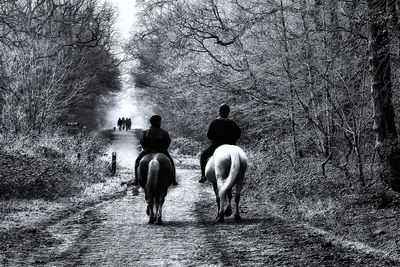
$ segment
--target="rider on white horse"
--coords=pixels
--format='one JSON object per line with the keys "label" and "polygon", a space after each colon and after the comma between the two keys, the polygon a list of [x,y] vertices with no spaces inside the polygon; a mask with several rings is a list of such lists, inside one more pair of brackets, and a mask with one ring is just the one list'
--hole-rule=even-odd
{"label": "rider on white horse", "polygon": [[166,155],[170,160],[174,170],[173,181],[173,185],[178,185],[177,181],[176,183],[175,166],[173,160],[169,154],[168,149],[171,143],[171,139],[169,135],[168,131],[161,128],[161,124],[162,118],[158,115],[153,115],[150,119],[151,128],[143,131],[140,143],[143,149],[139,154],[135,162],[135,178],[132,185],[138,185],[137,169],[139,165],[140,160],[146,155],[152,153],[162,153]]}
{"label": "rider on white horse", "polygon": [[237,140],[239,139],[241,134],[241,130],[237,124],[232,120],[227,118],[230,111],[230,107],[226,104],[222,104],[219,108],[219,114],[218,118],[212,121],[208,129],[207,136],[212,142],[208,148],[202,152],[200,159],[201,173],[202,176],[198,183],[203,183],[207,180],[205,176],[205,170],[208,159],[212,156],[215,150],[220,146],[224,144],[236,145]]}

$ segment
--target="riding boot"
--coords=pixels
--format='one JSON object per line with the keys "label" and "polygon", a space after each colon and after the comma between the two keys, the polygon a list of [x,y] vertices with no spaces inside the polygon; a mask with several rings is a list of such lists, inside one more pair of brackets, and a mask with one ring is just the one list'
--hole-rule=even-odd
{"label": "riding boot", "polygon": [[176,171],[174,167],[172,179],[172,184],[173,186],[177,186],[178,184],[176,180]]}
{"label": "riding boot", "polygon": [[138,185],[139,185],[138,173],[138,169],[140,162],[141,159],[146,155],[151,153],[151,151],[147,150],[142,150],[137,157],[135,161],[134,170],[135,176],[133,181],[133,185],[137,186]]}
{"label": "riding boot", "polygon": [[140,162],[139,156],[137,160],[136,158],[134,170],[134,178],[132,184],[134,186],[138,186],[139,184],[138,178],[137,169],[139,165],[139,160]]}
{"label": "riding boot", "polygon": [[139,185],[137,175],[137,171],[135,167],[135,176],[132,183],[133,186],[138,186]]}
{"label": "riding boot", "polygon": [[202,183],[203,183],[207,181],[207,178],[204,176],[203,175],[199,181],[197,182]]}
{"label": "riding boot", "polygon": [[207,181],[207,178],[205,176],[205,166],[206,162],[202,156],[201,163],[201,176],[200,180],[198,180],[199,183],[203,183]]}
{"label": "riding boot", "polygon": [[214,152],[221,144],[213,143],[201,153],[200,158],[201,175],[202,175],[201,179],[197,182],[202,183],[203,183],[207,181],[207,179],[205,176],[205,171],[206,165],[209,159],[213,154]]}
{"label": "riding boot", "polygon": [[205,176],[205,167],[201,166],[201,177],[199,181],[197,182],[202,183],[203,183],[207,181],[207,178]]}
{"label": "riding boot", "polygon": [[172,178],[172,184],[173,186],[177,186],[178,184],[176,180],[176,170],[174,162],[171,156],[168,151],[164,151],[163,153],[169,158],[172,166],[173,171]]}
{"label": "riding boot", "polygon": [[202,157],[201,164],[201,177],[199,181],[197,182],[202,183],[203,183],[207,181],[207,178],[205,176],[205,167],[206,161],[205,163],[203,158]]}

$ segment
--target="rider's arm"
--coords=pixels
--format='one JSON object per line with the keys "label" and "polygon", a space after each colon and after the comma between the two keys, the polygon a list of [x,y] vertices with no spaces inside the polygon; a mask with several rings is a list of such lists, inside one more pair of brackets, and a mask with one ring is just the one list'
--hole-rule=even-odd
{"label": "rider's arm", "polygon": [[236,132],[236,140],[238,140],[240,138],[241,134],[241,130],[239,126],[235,123],[236,125],[236,129],[237,127]]}
{"label": "rider's arm", "polygon": [[209,126],[207,133],[207,138],[210,140],[215,140],[215,134],[216,136],[215,129],[215,121],[213,121]]}
{"label": "rider's arm", "polygon": [[168,149],[171,143],[171,139],[169,133],[167,132],[165,136],[166,149]]}
{"label": "rider's arm", "polygon": [[142,147],[142,148],[146,150],[148,147],[148,143],[147,132],[146,130],[142,132],[142,137],[141,135],[140,143]]}

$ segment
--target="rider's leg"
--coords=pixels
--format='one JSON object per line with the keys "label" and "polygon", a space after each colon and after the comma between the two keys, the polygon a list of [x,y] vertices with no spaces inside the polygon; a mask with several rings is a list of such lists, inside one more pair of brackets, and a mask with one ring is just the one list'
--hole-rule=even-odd
{"label": "rider's leg", "polygon": [[207,180],[205,176],[205,170],[208,159],[212,156],[215,150],[215,149],[219,146],[215,144],[211,144],[208,148],[203,151],[200,157],[200,161],[201,173],[202,176],[200,180],[199,181],[200,183],[204,183]]}
{"label": "rider's leg", "polygon": [[135,175],[133,183],[133,185],[138,185],[139,183],[138,179],[137,170],[139,166],[140,161],[143,157],[149,153],[148,151],[144,150],[142,150],[137,157],[135,161],[134,173]]}
{"label": "rider's leg", "polygon": [[171,162],[171,164],[173,168],[173,172],[172,183],[174,186],[178,185],[177,181],[176,180],[176,171],[174,162],[171,156],[168,151],[165,153],[170,160]]}

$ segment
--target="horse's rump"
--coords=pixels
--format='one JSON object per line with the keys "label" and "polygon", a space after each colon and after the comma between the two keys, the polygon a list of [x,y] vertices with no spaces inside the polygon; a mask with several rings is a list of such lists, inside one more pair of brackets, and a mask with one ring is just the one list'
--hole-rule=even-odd
{"label": "horse's rump", "polygon": [[206,177],[212,182],[218,178],[225,180],[231,175],[235,176],[238,174],[235,172],[245,172],[247,168],[247,158],[244,152],[240,147],[232,145],[222,145],[216,149],[212,157],[210,157],[207,163],[206,168]]}
{"label": "horse's rump", "polygon": [[150,217],[149,222],[150,223],[162,224],[161,216],[162,210],[162,206],[169,187],[172,183],[173,177],[173,168],[170,159],[165,155],[161,153],[157,153],[155,154],[148,154],[142,158],[139,164],[138,171],[138,179],[140,184],[145,190],[145,199],[148,205],[147,208],[147,213]]}
{"label": "horse's rump", "polygon": [[159,168],[158,173],[161,185],[170,185],[170,181],[172,183],[173,168],[169,159],[167,156],[161,153],[153,153],[151,154],[145,155],[141,160],[138,167],[138,178],[140,186],[144,188],[146,185],[148,177],[150,163],[152,160],[156,160],[159,164]]}
{"label": "horse's rump", "polygon": [[[213,155],[206,164],[206,176],[208,180],[212,182],[214,191],[216,195],[218,207],[218,211],[217,222],[224,222],[224,216],[229,216],[232,214],[231,203],[233,186],[236,185],[236,194],[235,198],[236,206],[236,210],[235,219],[240,221],[239,208],[240,194],[243,184],[245,174],[247,167],[247,158],[243,150],[237,146],[231,145],[222,145],[216,149]],[[226,197],[228,197],[228,206],[225,210],[225,205]]]}

